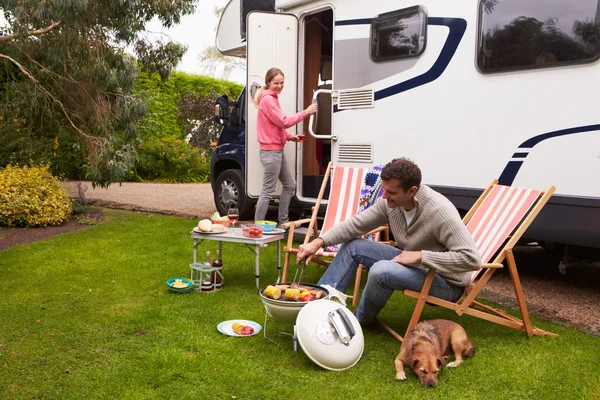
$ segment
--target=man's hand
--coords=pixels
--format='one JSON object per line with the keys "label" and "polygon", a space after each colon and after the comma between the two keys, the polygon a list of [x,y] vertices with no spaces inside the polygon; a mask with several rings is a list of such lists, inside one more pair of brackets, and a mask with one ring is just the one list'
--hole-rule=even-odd
{"label": "man's hand", "polygon": [[393,258],[392,261],[402,264],[409,265],[421,265],[422,260],[422,256],[421,251],[402,251],[399,255]]}
{"label": "man's hand", "polygon": [[321,238],[317,238],[312,241],[306,244],[299,245],[299,250],[296,257],[296,262],[299,263],[306,257],[306,263],[310,262],[313,255],[325,244]]}

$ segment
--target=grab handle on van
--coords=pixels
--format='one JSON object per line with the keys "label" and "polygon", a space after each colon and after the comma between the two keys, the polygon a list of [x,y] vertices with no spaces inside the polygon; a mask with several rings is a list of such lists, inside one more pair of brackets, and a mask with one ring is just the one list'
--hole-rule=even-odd
{"label": "grab handle on van", "polygon": [[[311,136],[317,139],[330,139],[334,141],[338,140],[336,135],[318,135],[314,133],[313,126],[314,118],[316,114],[311,114],[309,118],[308,130]],[[330,94],[334,91],[326,89],[319,89],[314,92],[312,100],[312,104],[318,104],[318,95],[322,93]]]}

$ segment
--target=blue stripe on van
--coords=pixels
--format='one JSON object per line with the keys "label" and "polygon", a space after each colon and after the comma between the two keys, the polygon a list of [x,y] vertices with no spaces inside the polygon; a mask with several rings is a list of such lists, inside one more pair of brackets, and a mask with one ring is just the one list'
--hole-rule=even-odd
{"label": "blue stripe on van", "polygon": [[[557,137],[594,131],[600,131],[600,124],[595,124],[559,130],[550,132],[535,136],[527,140],[520,145],[518,149],[529,149],[543,141]],[[510,161],[508,162],[498,180],[500,184],[510,186],[514,181],[524,161]],[[528,153],[515,153],[514,157],[518,154],[523,154],[524,159]]]}
{"label": "blue stripe on van", "polygon": [[338,26],[359,25],[365,25],[369,24],[369,26],[372,22],[372,18],[363,18],[365,19],[361,19],[345,20],[335,21],[335,25]]}
{"label": "blue stripe on van", "polygon": [[401,93],[429,83],[440,77],[443,73],[453,57],[461,41],[467,26],[467,21],[460,18],[448,18],[428,17],[428,25],[448,26],[450,31],[440,54],[438,58],[429,70],[423,74],[408,80],[378,91],[375,94],[375,101]]}
{"label": "blue stripe on van", "polygon": [[[448,26],[450,30],[446,41],[438,58],[430,69],[423,74],[408,80],[383,89],[374,93],[374,100],[376,101],[404,92],[429,83],[440,77],[452,59],[461,41],[467,26],[467,20],[460,18],[428,17],[428,25]],[[336,26],[359,25],[370,24],[373,19],[355,19],[353,20],[343,20],[335,22]],[[343,111],[338,109],[336,104],[333,111],[336,112]]]}

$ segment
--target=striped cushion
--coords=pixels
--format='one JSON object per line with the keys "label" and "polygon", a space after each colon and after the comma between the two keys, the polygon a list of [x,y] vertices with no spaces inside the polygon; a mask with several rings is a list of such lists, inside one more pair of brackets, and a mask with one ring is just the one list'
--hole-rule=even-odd
{"label": "striped cushion", "polygon": [[541,195],[541,191],[496,185],[490,192],[467,224],[467,228],[472,235],[479,251],[483,263],[487,263],[512,233]]}

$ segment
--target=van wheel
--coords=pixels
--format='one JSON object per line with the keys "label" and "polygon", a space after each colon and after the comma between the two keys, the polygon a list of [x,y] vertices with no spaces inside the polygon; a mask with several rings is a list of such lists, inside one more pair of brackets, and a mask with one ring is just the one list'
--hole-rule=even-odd
{"label": "van wheel", "polygon": [[217,178],[215,182],[214,201],[218,212],[223,216],[227,215],[229,208],[234,207],[238,208],[240,215],[240,219],[253,219],[254,205],[247,197],[243,177],[241,170],[237,169],[230,169],[222,172]]}

